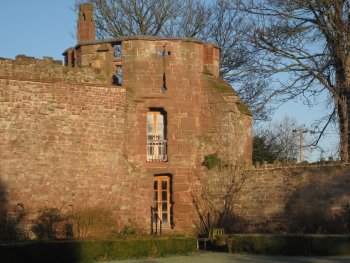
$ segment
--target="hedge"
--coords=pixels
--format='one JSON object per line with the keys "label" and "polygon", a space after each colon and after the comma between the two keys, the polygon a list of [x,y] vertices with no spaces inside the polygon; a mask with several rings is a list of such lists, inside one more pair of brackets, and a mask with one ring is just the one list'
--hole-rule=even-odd
{"label": "hedge", "polygon": [[235,253],[242,253],[280,255],[301,255],[305,256],[314,255],[350,255],[350,235],[264,235],[238,234],[236,235],[232,235],[227,241],[229,251]]}
{"label": "hedge", "polygon": [[196,239],[190,238],[171,237],[169,238],[157,238],[138,240],[97,241],[36,241],[5,243],[0,243],[0,247],[1,263],[34,262],[38,263],[43,262],[90,262],[147,257],[156,257],[170,255],[182,255],[190,253],[196,250]]}

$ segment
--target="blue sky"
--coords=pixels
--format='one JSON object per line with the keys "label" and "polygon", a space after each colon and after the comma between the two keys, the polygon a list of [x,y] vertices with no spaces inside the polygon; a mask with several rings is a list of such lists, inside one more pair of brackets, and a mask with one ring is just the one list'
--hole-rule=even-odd
{"label": "blue sky", "polygon": [[[2,0],[0,3],[0,34],[1,38],[0,45],[0,57],[13,59],[16,55],[21,54],[38,58],[45,56],[53,57],[54,59],[63,60],[62,53],[66,48],[76,45],[75,35],[76,27],[76,15],[73,10],[74,0]],[[325,105],[322,101],[311,109],[299,102],[290,102],[280,107],[273,116],[273,121],[279,121],[285,116],[295,117],[299,124],[308,126],[315,120],[324,114]],[[328,136],[321,142],[321,146],[326,150],[324,157],[331,155],[335,155],[335,148],[338,141],[338,137],[335,130],[328,130]],[[311,153],[306,151],[305,157],[310,161],[314,161],[320,156],[320,152],[315,152]]]}
{"label": "blue sky", "polygon": [[0,45],[0,57],[13,58],[19,54],[23,54],[40,58],[44,56],[48,56],[62,60],[62,52],[67,48],[76,44],[76,42],[72,35],[75,34],[76,24],[76,16],[73,10],[74,0],[2,0],[0,3],[0,34],[1,38]]}

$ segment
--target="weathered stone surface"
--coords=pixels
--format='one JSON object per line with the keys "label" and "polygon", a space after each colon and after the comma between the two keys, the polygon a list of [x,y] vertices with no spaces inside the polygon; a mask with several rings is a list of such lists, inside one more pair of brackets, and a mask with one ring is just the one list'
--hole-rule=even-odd
{"label": "weathered stone surface", "polygon": [[[11,213],[20,205],[28,214],[30,219],[34,219],[42,208],[58,208],[62,211],[87,206],[104,206],[111,210],[120,225],[126,224],[129,218],[148,231],[151,221],[150,207],[154,204],[154,179],[160,175],[167,175],[171,183],[171,200],[174,229],[170,229],[170,225],[163,226],[167,231],[180,232],[192,232],[197,215],[192,202],[193,183],[198,175],[203,173],[202,163],[206,155],[217,153],[222,160],[239,165],[250,164],[252,151],[251,114],[228,83],[218,79],[220,52],[218,47],[193,39],[168,39],[143,36],[125,37],[108,40],[95,40],[93,18],[91,5],[81,5],[78,23],[78,45],[64,51],[65,65],[48,57],[41,60],[20,55],[14,60],[0,59],[0,209]],[[147,162],[147,112],[154,109],[163,110],[166,116],[167,161],[163,162]],[[116,73],[122,66],[122,85]],[[115,55],[114,45],[121,47],[121,54]]]}
{"label": "weathered stone surface", "polygon": [[[63,66],[47,58],[40,60],[21,56],[14,60],[0,60],[0,185],[6,190],[6,207],[10,211],[20,204],[27,210],[34,213],[44,207],[54,207],[66,210],[77,207],[102,205],[110,208],[121,225],[132,219],[146,229],[150,229],[150,208],[153,203],[153,176],[164,174],[171,176],[174,232],[187,232],[192,230],[196,212],[193,206],[191,194],[194,175],[202,172],[202,162],[207,154],[218,153],[221,158],[238,164],[251,163],[251,117],[249,112],[237,106],[241,103],[237,95],[228,84],[218,79],[218,49],[195,41],[167,40],[147,40],[129,39],[122,43],[123,86],[111,85],[111,56],[99,57],[103,46],[103,52],[113,52],[108,45],[102,44],[79,46],[81,57],[78,65]],[[146,135],[147,113],[152,108],[163,109],[166,113],[167,118],[168,162],[146,163]],[[156,53],[165,47],[171,53],[164,59]],[[164,73],[166,77],[167,92],[162,91]],[[213,75],[202,72],[210,69]]]}
{"label": "weathered stone surface", "polygon": [[[313,226],[322,225],[328,225],[329,229],[335,233],[340,233],[346,226],[341,220],[346,219],[349,212],[350,188],[350,164],[332,164],[299,166],[295,165],[287,167],[269,168],[259,168],[251,171],[251,173],[243,188],[240,201],[236,205],[236,211],[237,220],[232,224],[236,231],[251,232],[262,232],[311,231]],[[315,232],[319,231],[324,232],[328,229],[314,229]]]}

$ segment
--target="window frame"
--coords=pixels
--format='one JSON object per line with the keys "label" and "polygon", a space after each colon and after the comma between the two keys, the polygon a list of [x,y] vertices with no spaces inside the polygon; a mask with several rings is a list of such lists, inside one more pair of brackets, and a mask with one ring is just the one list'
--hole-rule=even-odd
{"label": "window frame", "polygon": [[[168,162],[167,147],[167,115],[166,111],[162,108],[150,108],[146,115],[146,130],[147,152],[147,162]],[[149,126],[151,122],[151,133],[149,130]]]}
{"label": "window frame", "polygon": [[[169,175],[156,175],[153,179],[153,203],[154,207],[156,210],[157,214],[162,221],[162,225],[168,227],[173,225],[172,220],[172,189],[171,185],[172,183],[171,176]],[[163,210],[163,192],[166,192],[166,196],[167,200],[166,201],[167,207],[165,213]],[[163,217],[163,213],[167,215],[167,221],[164,223]],[[163,189],[163,182],[166,182],[166,189]],[[157,181],[157,189],[155,189],[155,184]]]}

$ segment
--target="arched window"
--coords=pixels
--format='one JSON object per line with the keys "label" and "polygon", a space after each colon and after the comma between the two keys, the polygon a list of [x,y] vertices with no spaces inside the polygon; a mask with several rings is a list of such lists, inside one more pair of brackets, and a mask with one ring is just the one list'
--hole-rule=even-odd
{"label": "arched window", "polygon": [[166,128],[166,115],[164,111],[160,110],[156,110],[147,112],[147,162],[158,162],[167,161],[167,151]]}

